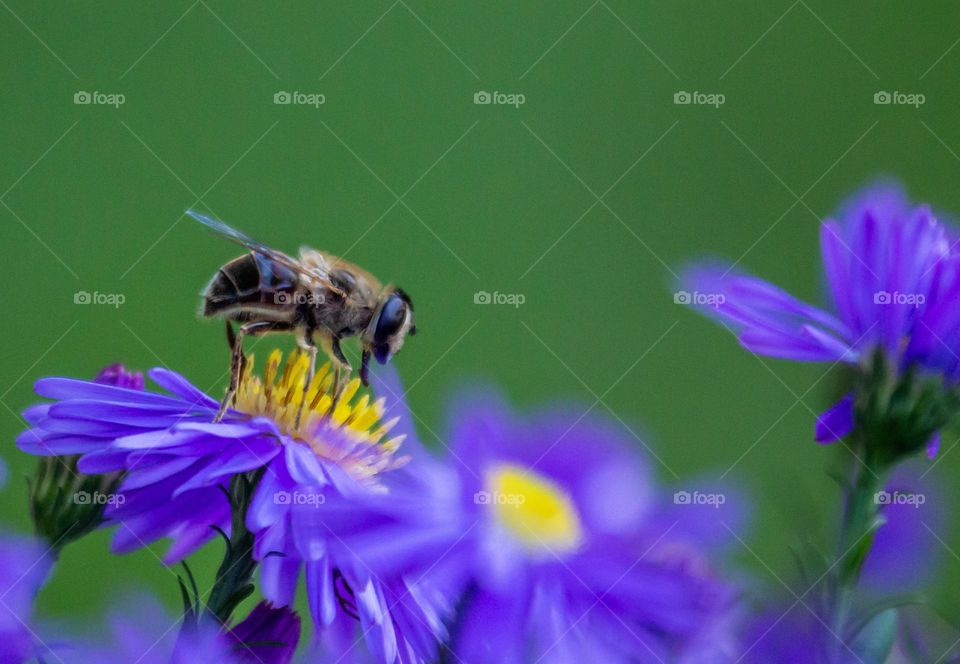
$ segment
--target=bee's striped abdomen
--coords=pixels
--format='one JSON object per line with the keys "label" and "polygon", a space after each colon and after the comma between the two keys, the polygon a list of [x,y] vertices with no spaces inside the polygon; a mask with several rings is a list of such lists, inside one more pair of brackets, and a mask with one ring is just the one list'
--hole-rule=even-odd
{"label": "bee's striped abdomen", "polygon": [[266,257],[256,253],[250,253],[232,260],[225,265],[216,273],[204,292],[203,315],[207,317],[245,311],[253,308],[284,309],[292,300],[297,284],[297,275],[293,270]]}

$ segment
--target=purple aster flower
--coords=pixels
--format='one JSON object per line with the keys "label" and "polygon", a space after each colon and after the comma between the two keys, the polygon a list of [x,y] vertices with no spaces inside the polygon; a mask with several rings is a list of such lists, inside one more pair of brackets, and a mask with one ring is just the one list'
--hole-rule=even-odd
{"label": "purple aster flower", "polygon": [[228,630],[225,637],[232,643],[232,648],[235,658],[244,664],[290,664],[295,654],[300,635],[300,618],[288,607],[273,607],[267,602],[260,602],[243,621]]}
{"label": "purple aster flower", "polygon": [[855,650],[852,643],[831,626],[829,619],[818,616],[813,612],[818,610],[811,601],[807,601],[805,606],[799,603],[789,603],[764,612],[757,616],[747,630],[743,640],[743,651],[740,656],[743,664],[768,664],[774,662],[808,662],[812,664],[854,664],[880,660],[865,659],[866,655]]}
{"label": "purple aster flower", "polygon": [[[802,301],[766,281],[720,266],[703,264],[687,271],[676,300],[690,303],[735,329],[742,345],[754,353],[798,361],[841,362],[862,366],[864,374],[884,374],[884,368],[875,366],[878,357],[901,376],[915,369],[938,376],[954,385],[960,376],[960,315],[956,302],[960,292],[960,255],[951,248],[951,233],[926,206],[913,207],[898,186],[881,185],[864,190],[840,211],[839,220],[827,219],[820,227],[820,245],[832,306],[827,310]],[[920,415],[919,422],[884,421],[883,427],[901,439],[894,443],[914,449],[926,443],[933,454],[939,439],[936,433],[947,417],[939,403],[931,405],[919,398],[911,414]],[[848,394],[817,418],[815,439],[824,443],[843,437],[853,429],[855,418],[867,419],[871,403],[859,394]],[[895,394],[893,398],[907,399],[908,394]],[[899,404],[892,405],[885,413],[892,413]],[[901,440],[922,435],[922,440]]]}
{"label": "purple aster flower", "polygon": [[80,454],[79,470],[90,473],[123,472],[123,479],[105,516],[119,526],[113,542],[115,550],[128,551],[165,536],[174,539],[166,558],[171,562],[191,553],[212,536],[211,526],[230,531],[231,506],[225,492],[233,477],[252,471],[262,471],[245,522],[254,537],[254,557],[260,562],[263,594],[277,606],[291,605],[303,571],[309,604],[318,627],[327,628],[342,620],[360,623],[381,662],[420,662],[431,658],[443,629],[439,611],[450,603],[409,587],[403,580],[374,575],[337,544],[336,537],[320,517],[320,508],[330,498],[355,499],[384,492],[382,477],[405,464],[405,458],[396,454],[404,435],[390,435],[396,421],[383,421],[385,400],[358,394],[359,380],[350,381],[332,410],[330,371],[321,367],[308,391],[302,418],[296,423],[308,359],[299,353],[284,365],[278,350],[270,355],[262,379],[252,373],[253,358],[249,358],[237,393],[236,405],[219,424],[211,422],[219,404],[178,375],[165,369],[153,369],[148,375],[166,394],[61,378],[40,379],[36,392],[56,401],[31,408],[26,415],[33,427],[17,439],[22,450],[37,454]]}
{"label": "purple aster flower", "polygon": [[30,661],[38,657],[57,657],[50,648],[56,646],[51,639],[44,640],[40,637],[33,616],[34,597],[48,578],[54,562],[54,556],[46,544],[31,537],[2,534],[0,538],[0,661],[13,664]]}
{"label": "purple aster flower", "polygon": [[296,650],[300,629],[300,620],[291,610],[274,608],[263,602],[257,605],[245,620],[228,629],[207,618],[195,623],[183,624],[183,616],[172,616],[151,597],[123,600],[108,616],[105,633],[91,639],[78,639],[60,652],[61,660],[77,664],[101,664],[105,662],[137,662],[141,664],[191,664],[195,662],[208,662],[221,664],[290,664]]}
{"label": "purple aster flower", "polygon": [[[438,579],[409,579],[397,556],[389,566],[370,565],[376,560],[357,554],[371,543],[379,550],[401,549],[396,530],[386,534],[372,507],[389,505],[391,511],[428,495],[420,492],[424,475],[430,471],[424,454],[415,439],[404,441],[404,449],[413,453],[418,462],[400,467],[398,461],[371,460],[356,483],[340,471],[325,469],[308,448],[288,447],[286,456],[274,460],[265,474],[247,516],[247,526],[256,536],[255,557],[261,561],[263,594],[281,606],[293,601],[301,571],[305,579],[308,602],[320,635],[316,656],[325,661],[373,661],[382,664],[416,664],[435,660],[438,643],[446,637],[445,620],[452,614],[459,587]],[[388,430],[397,435],[383,446],[392,450],[413,431],[398,380],[391,371],[374,377],[374,388],[383,395],[376,404],[377,417],[362,414],[352,419],[352,425],[366,432],[384,412],[392,415],[387,425],[374,427],[375,433]],[[323,434],[330,441],[349,432],[330,430]],[[348,440],[336,444],[347,450]]]}
{"label": "purple aster flower", "polygon": [[143,374],[139,372],[134,372],[127,369],[123,364],[116,363],[107,366],[102,369],[95,378],[94,382],[111,385],[136,390],[143,390],[145,385]]}
{"label": "purple aster flower", "polygon": [[722,661],[723,644],[707,658],[712,645],[702,640],[733,605],[732,590],[712,575],[700,551],[672,537],[670,524],[657,523],[657,492],[649,470],[614,423],[593,417],[574,418],[575,409],[559,408],[528,419],[515,418],[499,399],[487,396],[467,401],[455,408],[451,442],[461,483],[460,503],[471,526],[463,552],[475,589],[452,647],[465,662],[526,661],[527,657],[549,662],[683,660],[693,647],[705,654],[695,661]]}
{"label": "purple aster flower", "polygon": [[743,644],[737,661],[747,664],[791,663],[798,662],[813,664],[861,664],[923,662],[957,662],[958,644],[955,627],[929,606],[904,605],[892,608],[864,603],[862,597],[857,598],[854,624],[845,628],[837,626],[810,595],[803,595],[803,604],[791,597],[762,611],[752,619],[743,636]]}
{"label": "purple aster flower", "polygon": [[23,414],[32,427],[17,438],[18,447],[29,453],[41,455],[80,455],[78,470],[90,474],[122,472],[125,476],[105,514],[110,521],[120,525],[114,539],[115,552],[131,551],[164,536],[174,541],[165,559],[176,562],[192,552],[214,535],[211,524],[229,533],[231,508],[224,493],[233,475],[269,466],[276,471],[286,464],[295,470],[303,463],[313,463],[331,483],[362,485],[375,483],[377,473],[401,462],[394,455],[399,439],[384,439],[390,424],[377,425],[379,407],[365,396],[352,403],[360,381],[349,383],[335,412],[328,418],[330,377],[325,369],[318,372],[307,398],[310,402],[298,429],[294,424],[306,368],[306,358],[298,355],[278,377],[282,359],[278,350],[269,357],[263,382],[251,373],[251,357],[237,393],[237,405],[220,424],[211,422],[219,404],[173,371],[157,368],[148,373],[152,381],[167,393],[65,378],[44,378],[36,383],[37,394],[56,401],[32,407]]}
{"label": "purple aster flower", "polygon": [[868,590],[878,593],[904,593],[912,591],[933,579],[940,559],[945,550],[940,539],[946,539],[946,501],[941,488],[928,473],[929,465],[916,460],[900,465],[893,471],[884,488],[876,497],[885,524],[876,531],[870,552],[864,566],[861,584]]}
{"label": "purple aster flower", "polygon": [[735,605],[731,588],[717,580],[694,539],[671,537],[673,527],[692,537],[699,531],[689,519],[684,527],[660,521],[658,496],[648,470],[617,428],[605,420],[575,417],[572,409],[556,409],[529,419],[516,418],[499,398],[484,393],[460,400],[453,408],[452,454],[443,460],[431,459],[414,447],[410,466],[386,479],[390,493],[365,500],[365,507],[338,511],[326,504],[325,520],[355,556],[379,574],[403,574],[405,579],[439,588],[466,587],[465,598],[451,637],[452,661],[484,663],[631,661],[726,662],[734,630],[720,623]]}

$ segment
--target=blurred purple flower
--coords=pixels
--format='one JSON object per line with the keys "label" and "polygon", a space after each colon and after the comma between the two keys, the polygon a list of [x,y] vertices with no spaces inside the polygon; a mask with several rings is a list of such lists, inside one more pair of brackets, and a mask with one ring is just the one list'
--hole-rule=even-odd
{"label": "blurred purple flower", "polygon": [[933,578],[937,569],[937,562],[945,548],[939,539],[946,540],[946,504],[942,490],[929,474],[929,464],[913,461],[901,465],[894,470],[883,491],[876,496],[884,523],[877,531],[862,573],[861,583],[866,589],[881,593],[892,593],[914,591]]}
{"label": "blurred purple flower", "polygon": [[62,660],[77,664],[101,664],[105,662],[137,662],[141,664],[191,664],[198,662],[225,664],[290,664],[296,649],[300,631],[300,620],[290,609],[273,608],[263,601],[257,605],[246,619],[226,631],[212,619],[183,625],[183,616],[172,616],[151,597],[123,600],[108,616],[106,632],[87,640],[77,639],[60,653]]}
{"label": "blurred purple flower", "polygon": [[15,664],[30,661],[38,657],[57,657],[51,652],[52,641],[46,642],[37,635],[38,630],[33,618],[33,604],[37,593],[49,577],[54,561],[53,553],[44,543],[31,537],[2,534],[0,538],[0,662]]}
{"label": "blurred purple flower", "polygon": [[[832,312],[804,302],[764,280],[717,265],[700,265],[688,270],[681,280],[685,298],[701,311],[734,327],[743,346],[757,354],[800,361],[867,363],[875,350],[881,350],[892,366],[903,368],[915,365],[953,381],[960,379],[960,360],[955,349],[960,347],[960,256],[952,250],[950,232],[926,206],[913,207],[901,189],[892,185],[880,185],[864,190],[842,209],[839,222],[829,218],[821,224],[820,238],[822,258],[833,306]],[[854,418],[854,398],[849,394],[817,418],[815,439],[826,444],[851,432]],[[927,442],[933,454],[937,441],[936,436]]]}
{"label": "blurred purple flower", "polygon": [[144,378],[142,373],[128,370],[122,363],[116,363],[107,366],[102,369],[94,379],[95,383],[107,384],[134,390],[143,390],[145,386]]}
{"label": "blurred purple flower", "polygon": [[296,613],[287,607],[273,607],[267,602],[260,602],[244,620],[227,631],[226,637],[232,644],[232,648],[235,658],[244,664],[290,664],[296,651],[301,629],[300,620]]}
{"label": "blurred purple flower", "polygon": [[657,518],[658,492],[649,469],[613,422],[593,417],[573,418],[574,409],[559,408],[520,420],[496,397],[485,395],[457,404],[450,440],[461,485],[460,506],[471,526],[461,555],[476,590],[465,611],[453,648],[467,662],[523,661],[528,657],[552,662],[680,660],[695,647],[703,655],[695,661],[720,661],[728,634],[705,642],[702,638],[734,607],[733,590],[714,577],[701,551],[671,534],[681,520],[666,525]]}
{"label": "blurred purple flower", "polygon": [[367,508],[349,512],[326,506],[325,521],[357,556],[378,573],[397,574],[444,588],[466,587],[467,591],[452,638],[453,661],[484,663],[628,661],[727,662],[735,627],[725,620],[736,606],[732,588],[716,578],[695,538],[700,531],[692,514],[666,523],[661,519],[659,494],[647,468],[617,427],[600,418],[575,418],[573,409],[555,409],[526,420],[515,417],[501,400],[488,392],[459,400],[452,409],[451,455],[435,461],[413,446],[414,463],[386,480],[391,493],[365,501]]}
{"label": "blurred purple flower", "polygon": [[813,613],[816,609],[813,599],[806,597],[806,606],[798,602],[790,603],[765,611],[756,617],[744,635],[742,651],[738,656],[743,664],[761,664],[802,662],[812,664],[865,664],[874,660],[865,660],[863,655],[853,650],[851,644],[832,628],[828,620]]}

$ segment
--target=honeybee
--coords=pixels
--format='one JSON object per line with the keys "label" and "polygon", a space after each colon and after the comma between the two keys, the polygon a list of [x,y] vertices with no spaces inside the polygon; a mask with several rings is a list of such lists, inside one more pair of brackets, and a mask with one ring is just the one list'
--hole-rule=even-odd
{"label": "honeybee", "polygon": [[[332,362],[334,369],[333,394],[335,403],[342,387],[341,372],[349,376],[353,369],[341,349],[340,340],[359,335],[362,349],[359,375],[364,385],[368,384],[369,360],[372,355],[378,363],[385,364],[400,350],[407,335],[416,335],[412,299],[402,290],[392,285],[383,286],[371,273],[341,258],[307,247],[300,247],[298,259],[266,246],[222,222],[191,210],[186,213],[221,236],[251,250],[221,267],[204,290],[202,312],[204,317],[225,319],[231,357],[229,386],[214,421],[220,421],[235,396],[244,362],[243,341],[245,337],[276,333],[295,334],[298,345],[309,357],[309,372],[304,387],[304,398],[314,375],[318,342]],[[305,398],[301,402],[297,418],[299,424]],[[240,325],[234,333],[233,322]]]}

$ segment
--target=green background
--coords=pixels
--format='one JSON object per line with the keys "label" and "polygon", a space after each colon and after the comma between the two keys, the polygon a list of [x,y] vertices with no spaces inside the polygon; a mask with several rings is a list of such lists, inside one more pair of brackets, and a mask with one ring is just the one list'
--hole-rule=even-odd
{"label": "green background", "polygon": [[[671,271],[704,254],[728,258],[811,301],[822,302],[817,223],[858,187],[883,173],[903,180],[913,196],[946,211],[960,211],[958,89],[960,18],[956,3],[828,2],[488,2],[236,3],[214,0],[136,3],[63,3],[0,1],[0,229],[0,256],[6,277],[0,392],[0,427],[12,475],[3,494],[2,522],[27,529],[22,478],[34,465],[12,445],[35,378],[52,374],[87,376],[116,360],[137,368],[166,364],[216,394],[223,388],[227,358],[221,325],[197,319],[198,293],[218,266],[238,252],[181,215],[188,206],[205,210],[290,253],[303,243],[344,255],[413,294],[420,332],[397,359],[427,443],[443,440],[443,404],[453,385],[473,376],[494,380],[522,409],[565,397],[618,417],[641,435],[664,463],[651,460],[667,490],[694,477],[728,475],[751,493],[756,516],[735,558],[765,583],[792,576],[791,543],[830,535],[839,497],[826,472],[836,457],[811,441],[813,415],[831,402],[833,375],[820,380],[827,367],[757,359],[739,348],[727,332],[673,302]],[[109,558],[106,533],[69,548],[40,605],[48,615],[67,616],[98,608],[113,594],[147,586],[176,607],[176,584],[151,551]],[[951,436],[931,477],[946,484],[948,526],[941,532],[939,606],[955,613],[960,565],[950,482],[960,466]],[[924,94],[922,107],[874,105],[879,90]],[[121,107],[73,104],[77,90],[123,94]],[[672,103],[681,90],[724,94],[720,108]],[[481,90],[524,94],[521,107],[472,103]],[[272,103],[281,90],[326,95],[321,107]],[[121,307],[74,304],[77,291],[123,294]],[[477,291],[523,294],[521,307],[474,304]],[[195,562],[201,585],[207,585],[220,550],[212,545]]]}

